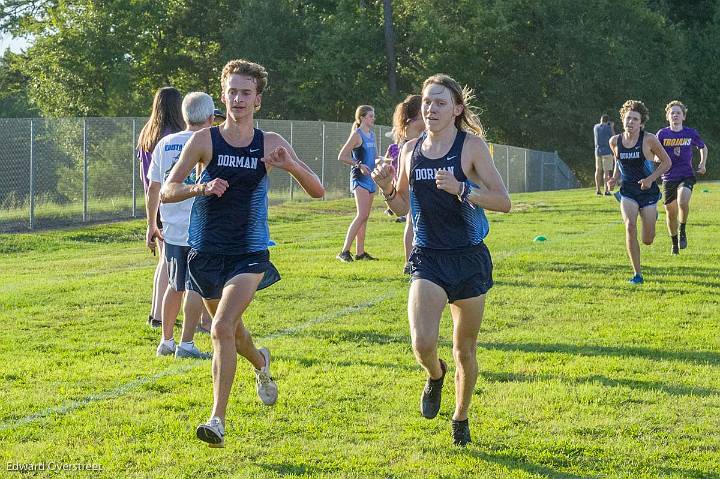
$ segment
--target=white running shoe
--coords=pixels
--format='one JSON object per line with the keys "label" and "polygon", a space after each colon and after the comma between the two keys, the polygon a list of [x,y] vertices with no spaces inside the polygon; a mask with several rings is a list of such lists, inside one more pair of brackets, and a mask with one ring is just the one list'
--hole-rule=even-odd
{"label": "white running shoe", "polygon": [[272,405],[276,402],[278,395],[278,390],[277,385],[270,374],[270,351],[266,348],[262,348],[258,350],[265,359],[265,365],[260,369],[255,369],[257,394],[261,401],[266,405]]}
{"label": "white running shoe", "polygon": [[191,348],[187,349],[183,347],[181,342],[176,348],[175,353],[175,357],[178,358],[204,359],[212,359],[212,353],[207,353],[201,352],[194,343]]}
{"label": "white running shoe", "polygon": [[174,355],[176,351],[175,347],[170,347],[166,345],[161,341],[157,348],[156,352],[156,356],[158,357],[165,356],[169,356]]}
{"label": "white running shoe", "polygon": [[225,430],[220,417],[214,416],[209,421],[198,426],[196,432],[197,437],[202,441],[208,443],[208,446],[214,448],[222,448],[225,446],[224,441]]}

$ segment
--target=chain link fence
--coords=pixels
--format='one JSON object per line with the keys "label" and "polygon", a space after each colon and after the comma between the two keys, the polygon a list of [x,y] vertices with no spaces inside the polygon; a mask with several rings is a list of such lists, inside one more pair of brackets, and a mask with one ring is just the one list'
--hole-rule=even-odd
{"label": "chain link fence", "polygon": [[[134,148],[140,130],[147,118],[43,118],[37,119],[0,119],[0,160],[5,169],[0,178],[0,232],[14,232],[92,222],[114,220],[145,216],[144,195]],[[350,123],[274,120],[258,120],[256,126],[264,130],[278,132],[290,142],[298,154],[319,176],[326,190],[326,200],[350,196],[348,167],[336,159],[350,132]],[[495,164],[510,192],[564,189],[578,187],[579,183],[571,171],[556,153],[538,151],[503,145],[491,145]],[[274,169],[270,174],[270,200],[276,202],[296,200],[307,197],[286,173]],[[377,151],[382,155],[392,140],[385,135],[391,130],[385,126],[376,126]]]}

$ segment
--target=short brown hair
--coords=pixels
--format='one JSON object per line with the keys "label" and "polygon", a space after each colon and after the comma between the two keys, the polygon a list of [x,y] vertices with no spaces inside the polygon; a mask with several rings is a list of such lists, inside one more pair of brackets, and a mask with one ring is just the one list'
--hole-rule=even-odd
{"label": "short brown hair", "polygon": [[669,113],[673,106],[677,106],[681,108],[682,111],[684,116],[688,115],[687,114],[687,108],[683,103],[678,100],[673,100],[666,105],[665,109],[666,115]]}
{"label": "short brown hair", "polygon": [[221,74],[221,85],[224,90],[228,77],[232,74],[246,75],[255,79],[257,94],[261,94],[267,86],[268,80],[268,75],[266,69],[261,65],[242,59],[236,59],[228,62],[224,67]]}
{"label": "short brown hair", "polygon": [[619,111],[622,120],[629,111],[634,111],[640,114],[641,118],[641,124],[646,124],[649,118],[649,111],[642,101],[636,100],[627,100],[623,105]]}

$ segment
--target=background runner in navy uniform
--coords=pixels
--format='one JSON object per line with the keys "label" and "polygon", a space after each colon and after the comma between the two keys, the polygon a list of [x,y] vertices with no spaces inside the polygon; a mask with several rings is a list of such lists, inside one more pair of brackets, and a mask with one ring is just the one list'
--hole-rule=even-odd
{"label": "background runner in navy uniform", "polygon": [[[619,111],[623,122],[624,132],[611,138],[610,145],[616,160],[614,175],[608,181],[608,185],[611,190],[621,177],[622,181],[620,191],[621,198],[620,207],[626,230],[626,246],[635,275],[630,279],[630,283],[639,284],[643,282],[640,264],[640,249],[637,237],[637,222],[638,214],[642,219],[642,242],[647,245],[653,244],[655,234],[655,226],[657,219],[657,203],[660,199],[660,191],[655,181],[671,167],[670,159],[655,135],[644,131],[644,127],[649,117],[649,111],[641,101],[627,100]],[[659,166],[652,171],[650,158],[659,163]]]}
{"label": "background runner in navy uniform", "polygon": [[374,131],[375,115],[373,108],[367,105],[361,105],[356,109],[355,118],[350,136],[340,151],[338,158],[341,162],[351,165],[350,183],[356,202],[357,214],[349,226],[341,252],[337,255],[337,259],[347,263],[353,260],[349,250],[356,239],[356,260],[371,260],[375,259],[365,251],[364,244],[366,233],[367,224],[376,188],[369,174],[375,166],[377,154]]}
{"label": "background runner in navy uniform", "polygon": [[667,225],[672,243],[671,254],[679,254],[679,250],[687,247],[686,225],[689,214],[689,206],[693,188],[696,180],[692,164],[693,149],[697,148],[700,152],[700,161],[696,172],[701,175],[705,175],[708,149],[697,131],[691,128],[683,126],[687,111],[685,105],[679,101],[673,100],[667,105],[665,111],[669,126],[658,131],[657,136],[663,147],[670,157],[672,165],[669,171],[662,176]]}
{"label": "background runner in navy uniform", "polygon": [[449,301],[453,323],[453,354],[456,364],[456,405],[452,420],[453,443],[465,446],[470,440],[468,411],[478,373],[476,344],[484,309],[485,295],[492,285],[492,264],[489,252],[483,241],[488,232],[488,224],[482,209],[509,212],[511,205],[509,196],[495,167],[479,121],[468,105],[472,92],[446,75],[435,75],[424,82],[422,114],[427,131],[417,139],[408,141],[401,150],[400,171],[397,184],[393,184],[394,169],[388,162],[381,163],[373,172],[373,178],[381,189],[389,207],[398,215],[406,214],[410,206],[415,230],[414,248],[410,258],[411,283],[408,302],[410,329],[414,354],[429,376],[421,398],[421,412],[425,418],[434,418],[439,412],[442,386],[447,367],[446,363],[438,358],[437,347],[440,320],[445,306]]}
{"label": "background runner in navy uniform", "polygon": [[[227,119],[222,125],[196,132],[183,149],[181,156],[162,189],[163,201],[178,201],[196,196],[191,217],[189,243],[193,249],[189,256],[190,288],[199,292],[212,315],[213,367],[214,402],[210,420],[197,428],[197,437],[215,447],[224,446],[226,408],[236,370],[237,353],[246,358],[255,368],[258,395],[264,404],[273,404],[277,398],[277,387],[270,374],[270,354],[266,348],[257,349],[242,321],[242,315],[251,302],[256,290],[268,286],[280,278],[269,258],[267,212],[267,173],[273,166],[286,170],[311,197],[320,198],[325,193],[317,175],[299,159],[287,141],[276,133],[262,131],[254,128],[254,112],[260,108],[262,93],[267,84],[267,73],[263,66],[243,60],[234,60],[226,64],[221,74],[222,100],[226,105]],[[182,182],[199,162],[204,168],[198,184],[186,185]]]}

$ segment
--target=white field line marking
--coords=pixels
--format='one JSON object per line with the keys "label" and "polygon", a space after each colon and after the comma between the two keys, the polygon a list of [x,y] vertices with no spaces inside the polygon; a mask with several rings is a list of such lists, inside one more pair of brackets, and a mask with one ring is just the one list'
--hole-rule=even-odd
{"label": "white field line marking", "polygon": [[[163,378],[183,374],[208,363],[199,361],[192,364],[188,364],[175,368],[170,368],[150,376],[138,378],[113,389],[92,394],[81,399],[67,402],[59,406],[51,407],[16,420],[0,424],[0,432],[13,429],[27,425],[50,416],[61,416],[75,411],[82,408],[91,403],[107,400],[116,399],[145,384],[152,384]],[[284,329],[260,338],[261,339],[272,339],[285,336],[290,336],[315,325],[331,321],[340,317],[372,307],[390,298],[393,294],[387,293],[357,305],[349,306],[341,310],[327,313],[296,326]]]}
{"label": "white field line marking", "polygon": [[[122,385],[117,388],[90,395],[82,399],[68,402],[60,406],[52,407],[16,420],[0,424],[0,431],[5,431],[26,425],[52,415],[65,415],[94,402],[116,399],[145,384],[153,383],[162,378],[182,374],[204,364],[200,362],[193,365],[188,365],[178,368],[172,368],[147,377],[139,378]],[[341,310],[327,313],[296,326],[284,329],[268,335],[259,339],[272,339],[284,336],[290,336],[315,325],[324,323],[355,312],[372,307],[390,298],[391,294],[386,294],[360,304],[347,307]],[[616,225],[619,222],[615,221],[608,224],[601,225],[580,235],[569,235],[561,236],[557,241],[563,240],[567,237],[573,239],[587,236],[606,228]],[[531,251],[536,245],[529,245],[503,253],[499,253],[495,261],[497,263],[523,251]]]}

